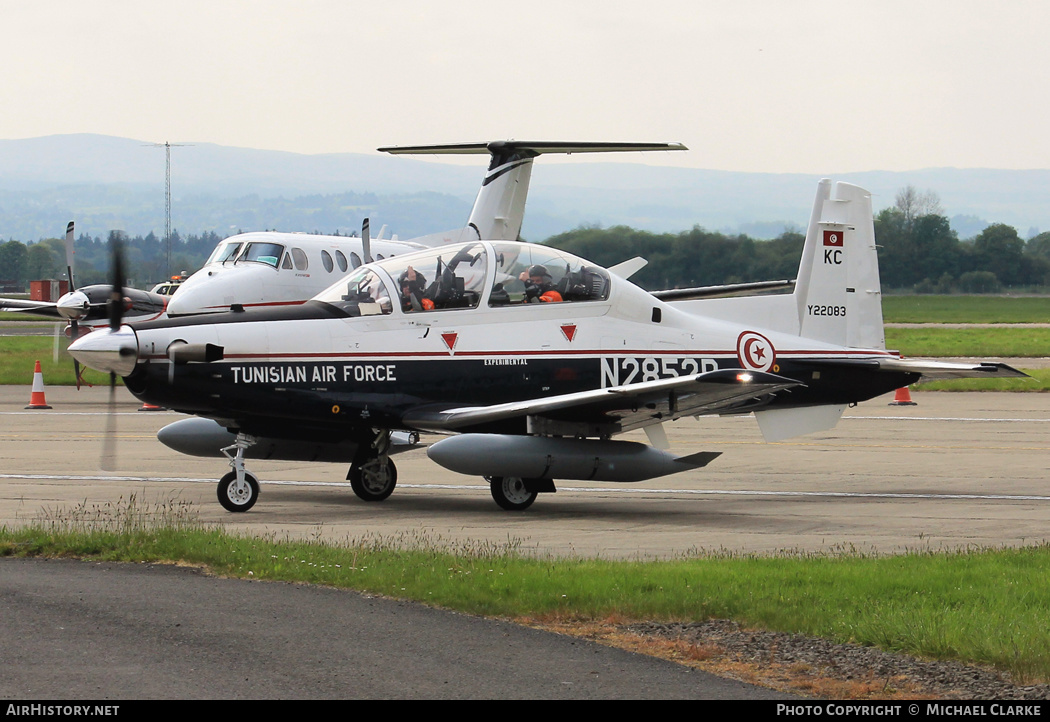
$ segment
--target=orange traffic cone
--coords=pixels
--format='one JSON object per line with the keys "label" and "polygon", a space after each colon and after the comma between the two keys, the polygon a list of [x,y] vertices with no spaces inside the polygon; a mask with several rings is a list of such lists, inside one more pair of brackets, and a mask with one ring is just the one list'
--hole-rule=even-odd
{"label": "orange traffic cone", "polygon": [[30,404],[24,408],[29,409],[51,409],[52,407],[47,404],[45,399],[44,386],[40,362],[38,359],[35,363],[35,367]]}
{"label": "orange traffic cone", "polygon": [[160,411],[167,410],[163,407],[154,405],[144,402],[142,406],[137,411]]}
{"label": "orange traffic cone", "polygon": [[910,394],[909,387],[905,386],[900,388],[896,391],[894,400],[888,404],[892,406],[899,405],[917,405],[917,403],[912,400]]}

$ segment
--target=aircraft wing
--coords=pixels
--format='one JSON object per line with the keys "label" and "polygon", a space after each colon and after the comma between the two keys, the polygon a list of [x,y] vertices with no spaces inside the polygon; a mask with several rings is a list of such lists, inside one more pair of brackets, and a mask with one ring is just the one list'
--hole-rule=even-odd
{"label": "aircraft wing", "polygon": [[0,311],[17,312],[21,312],[57,318],[63,318],[57,310],[57,306],[54,302],[36,301],[21,299],[0,298]]}
{"label": "aircraft wing", "polygon": [[871,359],[817,360],[807,361],[809,365],[848,367],[864,367],[887,371],[907,372],[921,374],[924,380],[997,377],[1002,378],[1025,378],[1029,375],[1006,364],[984,362],[973,364],[935,361],[923,359],[885,358]]}
{"label": "aircraft wing", "polygon": [[554,422],[586,423],[595,425],[616,424],[616,432],[635,429],[682,417],[735,411],[764,403],[774,394],[803,384],[795,380],[767,373],[725,369],[700,374],[486,406],[454,407],[432,404],[409,411],[402,420],[410,427],[437,432],[457,431],[508,419],[539,416]]}

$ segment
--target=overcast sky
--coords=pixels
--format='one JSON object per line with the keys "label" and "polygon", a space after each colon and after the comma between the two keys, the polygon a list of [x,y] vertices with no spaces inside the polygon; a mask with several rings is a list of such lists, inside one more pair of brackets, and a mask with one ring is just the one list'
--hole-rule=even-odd
{"label": "overcast sky", "polygon": [[378,146],[516,138],[538,140],[677,141],[690,147],[689,153],[647,154],[629,160],[741,171],[829,173],[938,167],[1050,168],[1050,3],[1043,1],[833,0],[532,0],[510,3],[493,0],[165,0],[0,0],[1,139],[88,132],[159,142],[204,142],[307,153],[372,152]]}

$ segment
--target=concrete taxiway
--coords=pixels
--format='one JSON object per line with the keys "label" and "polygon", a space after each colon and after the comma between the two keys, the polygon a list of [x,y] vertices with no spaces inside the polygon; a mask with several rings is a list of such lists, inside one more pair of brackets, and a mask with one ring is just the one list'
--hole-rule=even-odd
{"label": "concrete taxiway", "polygon": [[767,553],[789,550],[828,552],[845,549],[891,553],[907,550],[1034,544],[1050,538],[1050,397],[1044,394],[911,392],[917,406],[890,406],[890,395],[849,408],[837,428],[775,444],[764,443],[753,417],[687,419],[668,426],[674,452],[721,451],[723,455],[706,468],[636,484],[560,482],[557,494],[544,495],[525,513],[508,513],[496,507],[481,479],[450,473],[428,460],[422,447],[396,456],[400,484],[390,499],[381,503],[362,503],[350,490],[344,465],[255,461],[249,467],[262,481],[261,501],[246,514],[229,514],[216,503],[215,481],[228,470],[225,460],[184,457],[156,442],[155,431],[183,416],[166,411],[146,413],[124,389],[118,389],[115,420],[118,461],[116,471],[99,471],[109,389],[46,388],[50,410],[26,410],[30,387],[0,387],[0,525],[15,526],[43,518],[67,516],[79,508],[106,512],[133,497],[138,505],[156,509],[183,502],[202,520],[247,533],[344,541],[370,536],[409,541],[425,538],[440,544],[508,543],[539,554],[601,556],[607,558],[666,558],[701,550]]}

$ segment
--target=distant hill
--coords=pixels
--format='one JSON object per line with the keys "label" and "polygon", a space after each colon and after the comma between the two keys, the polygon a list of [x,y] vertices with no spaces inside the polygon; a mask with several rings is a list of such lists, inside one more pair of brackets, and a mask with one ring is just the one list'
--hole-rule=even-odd
{"label": "distant hill", "polygon": [[[172,225],[184,235],[211,230],[224,235],[243,230],[273,229],[347,233],[359,229],[362,217],[371,216],[373,230],[385,224],[403,238],[463,225],[487,165],[481,155],[476,166],[451,165],[382,154],[299,154],[192,143],[172,149]],[[807,224],[818,175],[762,174],[662,167],[629,162],[598,162],[585,158],[573,163],[545,163],[541,156],[535,164],[523,236],[536,241],[582,225],[627,225],[656,232],[687,230],[694,226],[771,238],[787,227],[802,228]],[[115,227],[133,235],[164,234],[164,150],[139,140],[82,134],[0,141],[0,239],[32,240],[60,235],[66,221],[76,219],[79,231],[102,237]],[[1050,170],[1022,171],[944,168],[899,172],[828,172],[825,176],[855,183],[871,191],[876,212],[892,204],[897,191],[908,184],[938,193],[945,213],[964,239],[991,222],[1008,223],[1026,238],[1032,229],[1050,230]]]}

